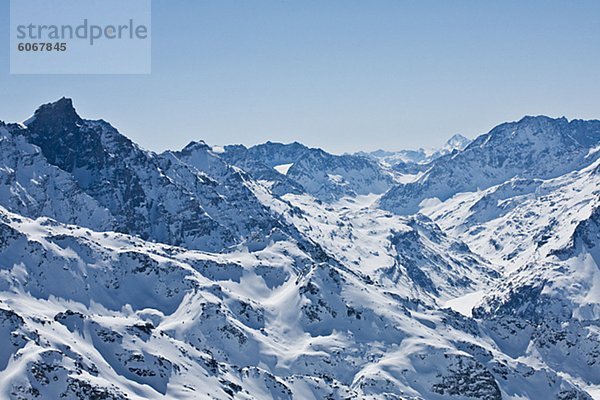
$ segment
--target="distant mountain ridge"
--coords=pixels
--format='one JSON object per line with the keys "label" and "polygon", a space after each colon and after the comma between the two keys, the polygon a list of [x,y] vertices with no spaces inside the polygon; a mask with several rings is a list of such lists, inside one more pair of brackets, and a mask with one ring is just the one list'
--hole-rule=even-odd
{"label": "distant mountain ridge", "polygon": [[358,152],[357,155],[361,155],[373,158],[382,162],[389,166],[393,166],[399,164],[427,164],[442,156],[451,153],[455,150],[462,150],[467,147],[471,140],[459,134],[455,134],[449,139],[446,142],[441,148],[432,150],[426,150],[422,148],[415,150],[406,150],[394,151],[378,150],[371,152]]}

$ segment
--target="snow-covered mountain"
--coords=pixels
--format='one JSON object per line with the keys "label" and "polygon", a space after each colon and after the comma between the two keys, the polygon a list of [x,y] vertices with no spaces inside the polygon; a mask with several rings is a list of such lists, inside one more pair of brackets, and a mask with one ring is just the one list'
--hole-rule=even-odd
{"label": "snow-covered mountain", "polygon": [[[15,190],[9,192],[4,203],[10,211],[21,212],[14,204],[23,204],[22,198],[29,198],[29,188],[42,192],[53,204],[49,212],[39,208],[23,214],[31,217],[50,216],[62,222],[73,223],[98,230],[110,230],[137,235],[144,239],[205,250],[222,250],[244,242],[252,237],[269,235],[273,230],[281,228],[279,223],[258,200],[246,186],[244,172],[225,163],[202,146],[188,147],[180,152],[168,152],[158,155],[140,148],[104,121],[83,120],[76,113],[70,100],[64,99],[40,107],[24,127],[14,126],[5,128],[12,141],[27,143],[18,149],[39,154],[41,167],[35,172],[27,170],[27,174],[37,174],[52,181],[39,189],[36,177],[18,188],[25,192],[16,199]],[[92,204],[85,208],[70,206],[66,209],[47,186],[59,178],[46,178],[44,168],[49,168],[53,174],[60,174],[62,179],[69,179],[74,191],[82,192],[77,198],[78,204],[86,200]],[[14,152],[6,151],[6,157],[18,156]],[[14,162],[5,166],[14,169]],[[100,209],[87,210],[93,206]]]}
{"label": "snow-covered mountain", "polygon": [[76,113],[69,99],[41,106],[25,124],[0,124],[0,341],[0,398],[18,399],[600,399],[600,193],[600,122],[531,117],[499,126],[462,149],[459,145],[433,160],[413,183],[396,183],[393,169],[361,154],[337,156],[296,143],[216,147],[197,140],[181,150],[156,154],[142,149],[104,121],[86,121]]}
{"label": "snow-covered mountain", "polygon": [[545,179],[556,177],[589,164],[598,157],[597,148],[600,144],[600,121],[585,121],[577,120],[569,121],[565,118],[554,119],[543,116],[524,118],[520,121],[502,124],[471,142],[464,150],[436,159],[427,171],[414,182],[396,186],[382,197],[380,204],[382,208],[408,214],[418,212],[421,201],[431,199],[446,200],[456,193],[484,189],[516,177],[528,179],[537,178]]}
{"label": "snow-covered mountain", "polygon": [[[375,162],[367,157],[355,155],[332,155],[320,149],[309,148],[299,143],[285,144],[269,142],[249,148],[241,146],[225,146],[222,157],[230,162],[243,168],[258,179],[274,182],[278,193],[297,192],[304,192],[326,201],[337,200],[345,196],[365,195],[372,193],[381,194],[390,188],[394,182],[392,173],[384,170]],[[273,170],[279,174],[274,175]]]}

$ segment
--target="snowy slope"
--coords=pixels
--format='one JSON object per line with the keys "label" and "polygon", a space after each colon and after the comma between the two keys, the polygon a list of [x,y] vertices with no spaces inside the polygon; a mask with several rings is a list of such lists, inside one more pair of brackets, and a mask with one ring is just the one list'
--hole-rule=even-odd
{"label": "snowy slope", "polygon": [[[457,195],[446,203],[428,210],[429,214],[442,226],[467,242],[477,253],[486,254],[492,263],[504,268],[505,276],[493,290],[485,292],[473,311],[509,355],[535,358],[595,385],[599,384],[600,331],[596,325],[600,315],[600,254],[597,249],[600,242],[600,160],[590,166],[554,179],[546,180],[513,180],[482,192]],[[516,345],[515,335],[521,337]]]}
{"label": "snowy slope", "polygon": [[287,195],[282,198],[297,208],[295,212],[287,212],[278,201],[270,200],[273,209],[282,213],[282,218],[297,227],[299,231],[323,248],[332,257],[350,269],[358,271],[372,281],[402,296],[418,298],[426,302],[433,302],[458,296],[488,286],[499,275],[485,260],[471,252],[466,243],[447,237],[433,222],[422,216],[410,217],[397,216],[369,206],[378,198],[374,195],[348,198],[332,204],[315,202],[309,195]]}
{"label": "snowy slope", "polygon": [[[458,393],[464,398],[518,398],[576,393],[586,398],[582,391],[547,367],[532,367],[501,354],[472,322],[457,314],[437,310],[415,299],[404,298],[334,265],[311,261],[292,243],[274,243],[260,252],[223,255],[202,253],[146,242],[121,234],[93,232],[83,228],[60,225],[46,219],[34,221],[0,210],[0,271],[0,324],[3,343],[11,343],[1,354],[0,390],[7,397],[40,398],[90,398],[92,394],[104,398],[231,398],[353,398],[411,396],[436,399]],[[533,388],[527,384],[531,375],[542,384]]]}

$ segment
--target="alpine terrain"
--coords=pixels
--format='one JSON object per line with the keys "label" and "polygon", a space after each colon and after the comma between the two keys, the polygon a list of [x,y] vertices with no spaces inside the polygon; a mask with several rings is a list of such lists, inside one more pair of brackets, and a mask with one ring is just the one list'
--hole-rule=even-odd
{"label": "alpine terrain", "polygon": [[198,139],[182,149],[156,153],[142,149],[106,121],[83,119],[68,98],[43,105],[25,122],[0,124],[0,399],[540,399],[573,400],[600,399],[600,122],[533,116],[500,125],[471,141],[457,134],[441,149],[335,155],[299,143],[213,146]]}

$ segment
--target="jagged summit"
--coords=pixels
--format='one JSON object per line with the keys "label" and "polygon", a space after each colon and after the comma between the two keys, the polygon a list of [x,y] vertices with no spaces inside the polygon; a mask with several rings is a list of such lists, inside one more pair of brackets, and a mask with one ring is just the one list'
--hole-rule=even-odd
{"label": "jagged summit", "polygon": [[527,115],[523,116],[520,120],[517,121],[517,123],[521,123],[542,122],[558,122],[567,123],[570,121],[564,116],[558,117],[556,118],[541,114],[539,115]]}
{"label": "jagged summit", "polygon": [[43,127],[50,129],[63,131],[81,122],[82,120],[74,108],[72,99],[63,97],[55,102],[45,104],[39,107],[34,113],[33,117],[24,122],[25,126]]}
{"label": "jagged summit", "polygon": [[72,99],[63,96],[59,99],[53,102],[47,103],[40,106],[36,111],[36,113],[48,112],[49,111],[61,113],[71,113],[76,114],[76,111],[73,105]]}

